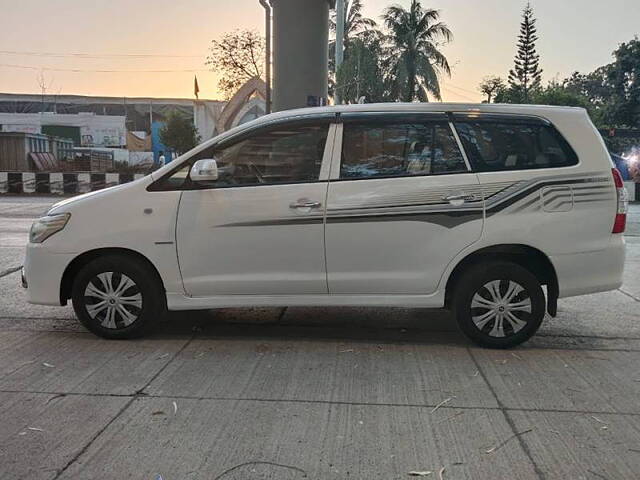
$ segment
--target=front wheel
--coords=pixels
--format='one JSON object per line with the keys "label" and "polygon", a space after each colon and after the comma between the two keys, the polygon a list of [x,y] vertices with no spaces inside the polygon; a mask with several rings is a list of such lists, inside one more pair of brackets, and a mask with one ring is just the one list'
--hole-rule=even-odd
{"label": "front wheel", "polygon": [[473,266],[464,273],[454,292],[454,312],[460,329],[475,343],[484,347],[505,349],[519,345],[530,339],[538,330],[545,316],[545,296],[539,281],[533,274],[519,265],[507,262],[492,262]]}
{"label": "front wheel", "polygon": [[155,275],[146,264],[136,259],[117,256],[107,256],[93,260],[81,269],[74,280],[72,291],[72,300],[74,309],[79,320],[88,330],[101,337],[111,339],[125,339],[139,337],[147,333],[152,325],[164,310],[163,290]]}

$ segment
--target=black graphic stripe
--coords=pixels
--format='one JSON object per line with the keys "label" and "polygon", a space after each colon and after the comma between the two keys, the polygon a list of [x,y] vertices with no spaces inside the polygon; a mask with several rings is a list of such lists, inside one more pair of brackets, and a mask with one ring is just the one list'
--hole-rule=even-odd
{"label": "black graphic stripe", "polygon": [[591,183],[595,183],[593,178],[582,179],[568,180],[562,180],[543,182],[535,184],[512,196],[491,206],[487,207],[487,216],[492,216],[502,211],[508,207],[524,199],[546,187],[560,185],[575,185]]}
{"label": "black graphic stripe", "polygon": [[462,211],[406,213],[381,215],[361,215],[339,216],[332,216],[327,218],[327,224],[362,223],[397,222],[417,222],[435,224],[451,229],[468,222],[482,219],[483,215],[481,210],[470,210],[466,211]]}

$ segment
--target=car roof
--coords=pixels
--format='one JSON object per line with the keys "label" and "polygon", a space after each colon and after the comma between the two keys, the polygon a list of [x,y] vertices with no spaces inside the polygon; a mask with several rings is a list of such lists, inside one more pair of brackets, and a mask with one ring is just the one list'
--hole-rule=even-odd
{"label": "car roof", "polygon": [[558,113],[563,111],[567,112],[584,111],[582,107],[574,107],[539,105],[501,104],[447,103],[440,102],[420,103],[406,103],[393,102],[389,103],[376,103],[304,108],[283,111],[264,116],[257,120],[266,121],[290,117],[341,113],[362,112],[451,112],[507,113],[516,114],[534,114],[544,111]]}

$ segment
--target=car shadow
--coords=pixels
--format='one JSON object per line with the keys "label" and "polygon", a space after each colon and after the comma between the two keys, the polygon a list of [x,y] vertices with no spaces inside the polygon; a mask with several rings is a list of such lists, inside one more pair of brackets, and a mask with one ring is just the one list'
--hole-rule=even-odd
{"label": "car shadow", "polygon": [[204,339],[209,338],[325,341],[329,342],[342,341],[369,343],[443,344],[465,346],[470,344],[459,331],[451,314],[445,311],[424,309],[322,307],[314,308],[291,307],[287,308],[267,308],[225,309],[204,311],[172,312],[165,317],[151,338],[165,339],[191,335]]}

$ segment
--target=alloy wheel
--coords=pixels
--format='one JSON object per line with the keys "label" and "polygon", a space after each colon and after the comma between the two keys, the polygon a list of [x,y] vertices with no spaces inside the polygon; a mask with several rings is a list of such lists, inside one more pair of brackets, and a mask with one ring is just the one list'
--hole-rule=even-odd
{"label": "alloy wheel", "polygon": [[119,329],[127,327],[134,323],[141,314],[143,301],[140,289],[133,280],[124,274],[116,272],[103,272],[92,278],[88,283],[84,292],[84,301],[86,310],[89,316],[100,323],[105,329]]}

